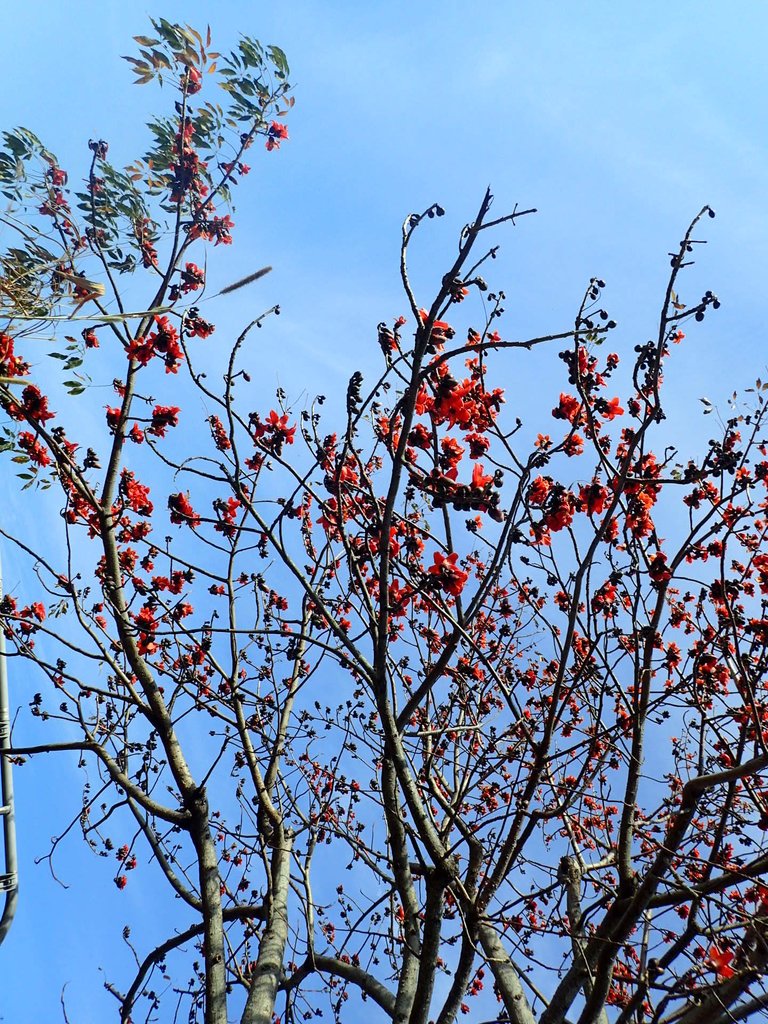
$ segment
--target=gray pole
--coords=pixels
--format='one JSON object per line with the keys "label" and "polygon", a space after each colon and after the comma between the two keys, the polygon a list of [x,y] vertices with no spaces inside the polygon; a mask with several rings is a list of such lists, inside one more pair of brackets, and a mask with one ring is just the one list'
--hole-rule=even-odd
{"label": "gray pole", "polygon": [[[9,700],[6,666],[4,631],[0,627],[0,801],[0,814],[3,820],[4,872],[0,874],[0,892],[5,893],[5,904],[0,921],[0,944],[4,940],[14,918],[18,897],[17,857],[13,789],[12,768],[10,760],[4,753],[11,746]],[[0,565],[0,599],[2,596],[2,571]]]}

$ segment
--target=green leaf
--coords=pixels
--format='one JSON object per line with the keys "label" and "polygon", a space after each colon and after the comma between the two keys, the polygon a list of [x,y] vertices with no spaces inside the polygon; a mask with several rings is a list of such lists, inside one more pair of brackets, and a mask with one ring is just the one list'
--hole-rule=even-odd
{"label": "green leaf", "polygon": [[285,74],[289,74],[289,67],[286,55],[282,49],[273,45],[269,45],[267,50],[272,61],[280,71]]}

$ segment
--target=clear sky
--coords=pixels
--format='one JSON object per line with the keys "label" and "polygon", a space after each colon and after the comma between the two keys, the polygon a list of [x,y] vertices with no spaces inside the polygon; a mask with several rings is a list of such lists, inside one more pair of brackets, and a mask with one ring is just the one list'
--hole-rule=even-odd
{"label": "clear sky", "polygon": [[[413,259],[426,305],[454,250],[456,231],[474,214],[486,185],[492,185],[498,215],[517,204],[541,211],[499,237],[504,247],[492,284],[507,292],[507,338],[568,328],[588,278],[598,274],[609,283],[604,299],[619,325],[613,346],[630,348],[653,334],[671,252],[691,218],[706,202],[716,209],[696,281],[718,293],[724,305],[679,353],[672,385],[683,399],[670,413],[683,430],[698,415],[696,399],[706,393],[714,402],[766,372],[765,283],[768,266],[768,64],[768,5],[754,2],[514,2],[399,2],[169,2],[154,10],[132,3],[33,0],[3,6],[4,49],[0,128],[22,124],[34,130],[71,170],[81,165],[88,138],[106,138],[116,164],[142,152],[142,124],[157,94],[132,87],[128,65],[119,60],[154,14],[202,28],[210,22],[218,48],[230,47],[242,32],[283,47],[291,65],[297,104],[289,119],[290,140],[279,153],[254,159],[253,177],[235,215],[236,243],[217,264],[212,285],[220,286],[268,262],[276,269],[257,294],[233,300],[232,323],[241,323],[272,301],[280,301],[284,315],[266,339],[262,373],[267,391],[279,383],[291,394],[340,391],[353,370],[376,364],[375,325],[406,311],[398,285],[397,253],[403,216],[439,200],[448,216],[426,227]],[[97,859],[85,872],[76,834],[61,856],[66,891],[33,861],[47,852],[47,839],[66,823],[65,793],[78,777],[63,765],[56,775],[36,763],[16,774],[23,892],[17,920],[0,953],[0,1017],[13,1024],[57,1020],[64,985],[71,1024],[107,1019],[111,999],[100,991],[99,950],[118,940],[121,924],[151,905],[139,879],[123,893],[113,892]],[[533,383],[524,378],[504,383],[525,401]],[[11,679],[21,705],[28,700],[23,681]]]}

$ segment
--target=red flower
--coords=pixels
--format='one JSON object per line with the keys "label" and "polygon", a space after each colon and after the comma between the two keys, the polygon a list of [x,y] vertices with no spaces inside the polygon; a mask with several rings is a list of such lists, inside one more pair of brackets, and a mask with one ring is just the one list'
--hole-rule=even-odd
{"label": "red flower", "polygon": [[157,628],[158,624],[155,618],[153,609],[146,604],[134,618],[138,633],[138,640],[137,644],[140,655],[153,654],[158,647],[154,640],[154,634]]}
{"label": "red flower", "polygon": [[530,504],[537,506],[543,505],[550,491],[551,486],[549,481],[545,478],[539,475],[532,483],[528,491],[528,500]]}
{"label": "red flower", "polygon": [[228,435],[219,417],[212,415],[208,420],[213,438],[217,448],[221,451],[227,451],[231,449],[232,445]]}
{"label": "red flower", "polygon": [[177,524],[187,523],[193,529],[197,528],[201,522],[201,517],[194,510],[190,503],[188,495],[181,493],[169,496],[168,501],[171,522]]}
{"label": "red flower", "polygon": [[157,331],[149,335],[148,340],[153,342],[155,351],[163,356],[166,367],[166,373],[175,373],[182,358],[182,353],[179,343],[178,333],[166,316],[155,316],[155,322]]}
{"label": "red flower", "polygon": [[127,349],[128,356],[142,366],[146,366],[154,356],[154,349],[151,341],[148,337],[134,339],[130,342]]}
{"label": "red flower", "polygon": [[180,292],[185,293],[197,290],[203,286],[205,282],[205,272],[191,262],[187,262],[184,270],[180,271],[181,277],[181,282]]}
{"label": "red flower", "polygon": [[[430,340],[440,345],[444,342],[453,338],[455,334],[455,332],[451,325],[444,321],[434,320],[430,336]],[[426,322],[429,316],[428,310],[420,309],[418,315],[422,325]]]}
{"label": "red flower", "polygon": [[561,393],[558,407],[552,410],[552,414],[554,418],[565,419],[574,424],[580,419],[581,403],[576,397]]}
{"label": "red flower", "polygon": [[120,493],[131,509],[141,515],[151,515],[153,508],[153,504],[149,498],[150,488],[136,481],[131,471],[124,469],[121,474],[120,487]]}
{"label": "red flower", "polygon": [[163,357],[166,367],[166,373],[176,373],[183,356],[177,332],[166,316],[155,316],[155,322],[156,330],[148,335],[135,339],[129,343],[127,350],[129,357],[140,365],[145,367],[157,353]]}
{"label": "red flower", "polygon": [[494,478],[493,476],[485,474],[482,464],[476,463],[473,469],[471,484],[472,489],[483,490],[493,484]]}
{"label": "red flower", "polygon": [[580,509],[590,515],[599,515],[603,512],[609,496],[607,489],[595,481],[589,485],[585,485],[580,488],[579,499]]}
{"label": "red flower", "polygon": [[188,313],[183,321],[185,334],[190,337],[199,337],[205,339],[209,337],[215,330],[215,326],[198,315],[197,310],[193,308]]}
{"label": "red flower", "polygon": [[188,95],[192,95],[198,93],[202,87],[202,74],[197,68],[187,68],[186,85],[186,90]]}
{"label": "red flower", "polygon": [[25,419],[42,423],[54,418],[55,414],[49,411],[47,404],[47,398],[41,394],[40,390],[35,385],[27,385],[22,393],[20,406],[13,402],[9,403],[7,410],[8,414],[14,419],[19,420]]}
{"label": "red flower", "polygon": [[211,223],[211,229],[215,245],[222,244],[231,244],[232,240],[231,235],[231,230],[234,226],[234,223],[228,214],[223,217],[214,217]]}
{"label": "red flower", "polygon": [[267,134],[266,148],[269,152],[279,148],[281,141],[288,139],[288,130],[286,126],[276,121],[272,121]]}
{"label": "red flower", "polygon": [[48,466],[51,460],[47,450],[38,442],[33,434],[29,432],[20,432],[18,440],[18,447],[29,456],[30,461],[42,467]]}
{"label": "red flower", "polygon": [[596,613],[602,611],[607,619],[615,614],[615,605],[617,598],[617,593],[615,585],[608,580],[592,597],[592,610]]}
{"label": "red flower", "polygon": [[574,433],[566,440],[563,446],[563,450],[568,457],[579,456],[583,451],[584,441],[580,434]]}
{"label": "red flower", "polygon": [[719,980],[725,980],[734,976],[735,970],[730,966],[735,956],[734,952],[729,950],[721,951],[716,944],[710,948],[708,955],[708,960],[709,966],[715,970]]}
{"label": "red flower", "polygon": [[469,453],[471,459],[476,459],[483,456],[488,450],[490,446],[490,440],[482,434],[476,432],[472,432],[464,436],[464,440],[469,444]]}
{"label": "red flower", "polygon": [[0,334],[0,376],[9,377],[23,376],[29,369],[29,364],[25,362],[15,355],[13,338],[5,334]]}
{"label": "red flower", "polygon": [[57,187],[67,185],[68,176],[67,172],[60,168],[54,166],[50,166],[46,174],[53,185]]}
{"label": "red flower", "polygon": [[456,566],[458,555],[454,552],[447,556],[435,551],[434,558],[434,565],[428,570],[430,574],[436,577],[443,590],[455,597],[460,594],[469,577],[469,573]]}
{"label": "red flower", "polygon": [[615,397],[609,401],[605,402],[605,405],[601,407],[601,413],[604,418],[608,420],[612,420],[617,416],[624,415],[624,409],[619,406],[619,398]]}
{"label": "red flower", "polygon": [[293,444],[296,426],[288,427],[288,414],[280,416],[275,410],[271,410],[265,422],[255,421],[254,430],[254,437],[260,441],[264,447],[275,454],[280,455],[284,443]]}
{"label": "red flower", "polygon": [[662,552],[657,552],[651,560],[649,567],[649,575],[652,581],[657,584],[661,584],[665,583],[671,579],[671,573],[667,566],[667,560],[666,555]]}
{"label": "red flower", "polygon": [[425,450],[429,450],[431,442],[431,436],[425,425],[421,424],[416,424],[412,429],[408,436],[408,443],[413,446]]}
{"label": "red flower", "polygon": [[170,427],[174,427],[178,425],[178,414],[180,411],[179,407],[169,407],[157,405],[153,410],[151,426],[147,428],[147,433],[161,438],[165,437],[166,430]]}

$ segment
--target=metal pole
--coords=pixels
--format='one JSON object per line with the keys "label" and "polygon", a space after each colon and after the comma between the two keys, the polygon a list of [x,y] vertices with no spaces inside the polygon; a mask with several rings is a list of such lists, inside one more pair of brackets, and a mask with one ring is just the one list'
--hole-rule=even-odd
{"label": "metal pole", "polygon": [[[0,944],[4,940],[11,925],[15,914],[18,897],[18,884],[16,838],[12,770],[11,762],[5,752],[11,746],[9,699],[6,666],[4,630],[0,627],[0,801],[0,814],[3,820],[4,871],[0,876],[0,892],[5,893],[5,903],[0,923]],[[0,564],[0,599],[2,596],[2,569]]]}

